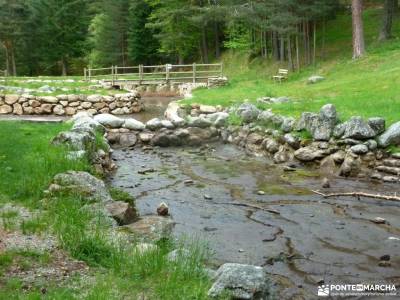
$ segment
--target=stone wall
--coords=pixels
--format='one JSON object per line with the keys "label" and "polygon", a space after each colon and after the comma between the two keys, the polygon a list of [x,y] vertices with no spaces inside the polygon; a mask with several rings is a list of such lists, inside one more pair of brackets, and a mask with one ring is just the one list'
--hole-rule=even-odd
{"label": "stone wall", "polygon": [[25,94],[20,95],[16,94],[0,95],[0,114],[29,115],[46,115],[71,116],[82,111],[86,111],[93,115],[101,113],[108,113],[116,115],[120,115],[140,112],[144,108],[141,101],[140,94],[136,92],[131,93],[108,95],[101,95],[97,94],[91,95],[73,95],[41,96],[37,96]]}

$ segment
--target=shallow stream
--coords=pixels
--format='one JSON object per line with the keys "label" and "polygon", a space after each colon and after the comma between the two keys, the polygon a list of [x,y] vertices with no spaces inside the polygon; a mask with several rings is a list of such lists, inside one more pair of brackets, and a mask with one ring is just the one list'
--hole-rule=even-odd
{"label": "shallow stream", "polygon": [[[317,170],[301,168],[289,173],[265,158],[251,156],[232,145],[218,143],[200,148],[139,148],[127,150],[115,150],[113,156],[118,166],[117,172],[109,179],[111,184],[128,192],[135,197],[140,214],[154,214],[160,201],[169,204],[171,215],[176,223],[174,234],[194,236],[206,241],[214,254],[212,263],[216,265],[226,262],[238,262],[265,266],[267,271],[278,285],[279,299],[316,299],[317,286],[321,284],[380,283],[385,282],[400,283],[400,203],[364,198],[324,198],[311,192],[321,187],[321,177]],[[331,187],[325,192],[364,191],[371,193],[394,193],[399,186],[352,179],[331,178]],[[382,255],[390,255],[390,266],[379,266]],[[377,217],[385,218],[387,224],[377,224],[371,221]]]}

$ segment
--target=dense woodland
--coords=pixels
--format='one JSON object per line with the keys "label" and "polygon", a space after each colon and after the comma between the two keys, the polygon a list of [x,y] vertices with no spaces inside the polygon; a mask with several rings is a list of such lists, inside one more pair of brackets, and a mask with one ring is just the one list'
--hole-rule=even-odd
{"label": "dense woodland", "polygon": [[257,56],[272,60],[280,61],[292,69],[315,63],[324,45],[324,31],[329,20],[335,18],[337,14],[353,14],[353,58],[364,55],[365,49],[363,34],[362,12],[365,5],[381,5],[383,9],[379,40],[390,39],[393,16],[398,10],[398,0],[365,1],[361,0],[344,1],[334,0],[147,0],[0,0],[0,69],[4,69],[11,75],[62,75],[82,74],[82,69],[87,65],[96,66],[129,66],[143,64],[209,62],[218,59],[223,51],[229,49],[247,52],[252,58]]}

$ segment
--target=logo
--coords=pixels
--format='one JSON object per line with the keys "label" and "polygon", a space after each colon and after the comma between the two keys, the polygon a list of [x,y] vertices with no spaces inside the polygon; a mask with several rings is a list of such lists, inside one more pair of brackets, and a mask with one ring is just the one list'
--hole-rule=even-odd
{"label": "logo", "polygon": [[329,285],[322,285],[318,287],[318,291],[317,295],[322,297],[326,297],[329,296],[330,292],[330,290]]}

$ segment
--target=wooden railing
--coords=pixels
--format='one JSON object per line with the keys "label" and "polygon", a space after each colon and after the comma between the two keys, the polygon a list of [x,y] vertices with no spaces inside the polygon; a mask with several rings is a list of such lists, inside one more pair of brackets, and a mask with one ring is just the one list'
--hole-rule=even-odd
{"label": "wooden railing", "polygon": [[84,74],[85,80],[97,79],[106,81],[110,81],[113,83],[121,81],[133,81],[139,83],[172,82],[197,82],[206,81],[210,78],[215,78],[223,76],[223,64],[195,64],[177,65],[171,65],[173,64],[146,66],[142,65],[131,67],[112,66],[108,68],[84,68]]}

